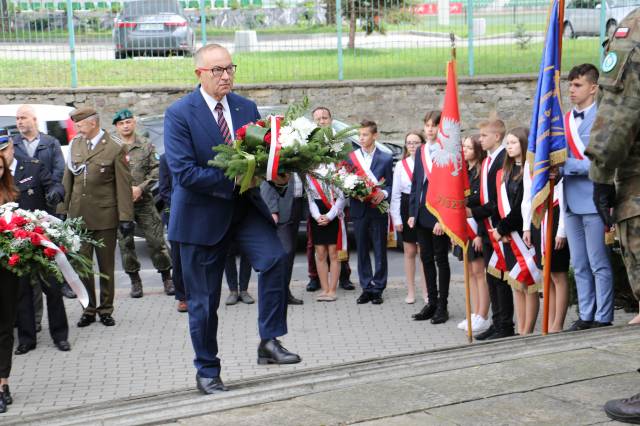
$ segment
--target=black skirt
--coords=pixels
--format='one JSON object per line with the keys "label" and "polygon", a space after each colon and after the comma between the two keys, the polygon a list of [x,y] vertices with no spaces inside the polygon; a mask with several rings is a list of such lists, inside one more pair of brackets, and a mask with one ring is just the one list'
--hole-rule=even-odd
{"label": "black skirt", "polygon": [[410,194],[401,193],[401,204],[400,206],[403,230],[401,234],[403,242],[410,243],[417,243],[417,235],[416,228],[410,228],[407,222],[409,215],[409,202]]}
{"label": "black skirt", "polygon": [[[325,226],[319,226],[316,220],[310,217],[311,225],[311,234],[314,245],[335,245],[337,241],[339,226],[339,221],[337,217]],[[321,200],[314,200],[321,214],[325,214],[329,211]]]}
{"label": "black skirt", "polygon": [[[570,261],[570,253],[568,244],[565,244],[564,248],[560,250],[553,249],[551,255],[551,272],[568,272]],[[541,244],[544,244],[540,228],[537,229],[533,226],[531,226],[531,232],[532,242],[536,251],[536,262],[541,271],[543,268],[543,264]],[[560,208],[556,206],[553,213],[553,229],[554,227],[552,246],[555,247],[555,237],[557,233],[559,222],[559,214]]]}

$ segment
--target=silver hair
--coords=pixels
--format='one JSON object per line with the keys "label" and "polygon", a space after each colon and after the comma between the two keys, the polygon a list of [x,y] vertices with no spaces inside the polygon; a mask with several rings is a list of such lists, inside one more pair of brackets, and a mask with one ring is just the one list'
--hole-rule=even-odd
{"label": "silver hair", "polygon": [[200,67],[204,65],[202,61],[205,54],[210,51],[220,49],[224,50],[228,52],[228,50],[223,46],[219,44],[215,43],[211,43],[203,46],[196,51],[194,55],[194,62],[196,67]]}

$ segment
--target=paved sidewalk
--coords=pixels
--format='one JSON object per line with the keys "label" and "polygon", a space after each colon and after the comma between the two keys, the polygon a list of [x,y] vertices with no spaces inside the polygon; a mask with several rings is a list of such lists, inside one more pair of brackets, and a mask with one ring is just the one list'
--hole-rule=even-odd
{"label": "paved sidewalk", "polygon": [[[61,353],[52,345],[45,320],[36,350],[14,358],[11,386],[15,401],[7,414],[0,416],[0,422],[20,416],[162,392],[194,389],[193,355],[188,333],[187,315],[176,312],[174,298],[163,295],[160,287],[145,288],[145,298],[131,300],[126,289],[118,289],[114,316],[117,322],[116,327],[104,327],[99,322],[81,330],[74,325],[82,313],[79,304],[72,300],[66,300],[70,326],[71,352]],[[443,325],[411,321],[411,315],[421,308],[422,304],[408,305],[404,303],[405,291],[399,279],[391,280],[382,306],[356,305],[355,300],[360,291],[340,292],[336,303],[315,303],[312,294],[304,291],[304,282],[293,282],[292,287],[294,294],[303,296],[305,305],[289,307],[289,335],[283,339],[285,346],[301,354],[304,362],[291,366],[257,366],[255,353],[258,341],[256,322],[256,305],[221,306],[220,346],[224,380],[228,382],[384,357],[466,344],[466,335],[455,327],[464,315],[463,286],[458,275],[453,277],[450,301],[451,320]],[[616,311],[616,324],[625,323],[632,316]],[[148,271],[142,279],[157,282],[157,274]],[[575,319],[574,309],[570,309],[568,324]],[[225,288],[222,298],[223,304],[227,294]],[[253,281],[249,289],[256,289]]]}

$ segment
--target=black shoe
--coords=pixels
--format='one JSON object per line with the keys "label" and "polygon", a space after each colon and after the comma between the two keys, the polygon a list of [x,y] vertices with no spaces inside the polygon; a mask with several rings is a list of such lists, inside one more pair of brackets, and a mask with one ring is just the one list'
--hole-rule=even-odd
{"label": "black shoe", "polygon": [[142,282],[138,272],[128,273],[131,281],[131,285],[130,298],[139,298],[143,297],[143,293]]}
{"label": "black shoe", "polygon": [[10,392],[9,385],[5,384],[6,385],[2,385],[2,390],[1,390],[3,398],[0,398],[1,399],[4,399],[4,401],[7,405],[11,405],[13,402],[12,396]]}
{"label": "black shoe", "polygon": [[344,280],[346,281],[341,281],[339,284],[340,288],[341,288],[348,291],[355,290],[355,286],[352,284],[350,280]]}
{"label": "black shoe", "polygon": [[14,353],[16,355],[20,355],[25,354],[32,350],[36,349],[36,345],[35,343],[33,344],[19,344]]}
{"label": "black shoe", "polygon": [[383,304],[384,300],[380,294],[373,294],[370,298],[372,304],[377,305]]}
{"label": "black shoe", "polygon": [[611,400],[606,403],[604,407],[605,412],[609,418],[622,422],[636,424],[640,424],[640,393],[639,393],[628,398]]}
{"label": "black shoe", "polygon": [[63,296],[70,299],[74,299],[78,297],[76,295],[70,287],[68,283],[65,282],[62,286],[62,289],[61,289]]}
{"label": "black shoe", "polygon": [[612,323],[610,322],[603,322],[593,321],[591,328],[598,328],[612,326]]}
{"label": "black shoe", "polygon": [[292,364],[299,363],[301,360],[300,356],[285,349],[281,344],[279,340],[273,338],[271,339],[262,339],[257,352],[258,356],[257,362],[261,365],[270,364]]}
{"label": "black shoe", "polygon": [[432,318],[431,319],[431,323],[434,324],[441,324],[446,322],[449,318],[448,309],[447,311],[447,306],[443,304],[438,304],[435,312]]}
{"label": "black shoe", "polygon": [[206,378],[201,376],[197,373],[196,378],[197,389],[202,393],[206,395],[214,394],[223,392],[228,390],[224,385],[220,377],[210,378]]}
{"label": "black shoe", "polygon": [[473,336],[475,340],[487,340],[488,337],[495,333],[496,333],[496,329],[492,324],[487,330],[477,335]]}
{"label": "black shoe", "polygon": [[492,340],[504,338],[509,337],[513,337],[515,334],[513,329],[509,329],[511,330],[497,330],[492,334],[488,336],[485,340]]}
{"label": "black shoe", "polygon": [[103,325],[108,326],[115,326],[115,321],[111,315],[109,314],[103,314],[101,315],[100,316],[100,321]]}
{"label": "black shoe", "polygon": [[371,301],[372,301],[372,294],[368,292],[364,291],[363,291],[361,295],[359,296],[357,300],[357,304],[365,304]]}
{"label": "black shoe", "polygon": [[42,328],[41,324],[36,324],[36,333],[38,333],[42,331]]}
{"label": "black shoe", "polygon": [[291,292],[288,293],[287,304],[290,305],[300,305],[304,304],[303,300],[295,298],[291,293]]}
{"label": "black shoe", "polygon": [[568,332],[584,330],[592,328],[593,324],[593,321],[586,321],[579,319],[573,323],[567,330],[564,331]]}
{"label": "black shoe", "polygon": [[0,393],[0,414],[7,412],[7,405],[8,405],[5,400],[4,395],[3,393]]}
{"label": "black shoe", "polygon": [[78,327],[85,327],[96,321],[96,319],[94,315],[83,314],[77,324]]}
{"label": "black shoe", "polygon": [[412,318],[416,321],[422,321],[427,320],[432,318],[436,311],[437,307],[435,303],[431,304],[428,304],[423,307],[419,313],[412,315]]}
{"label": "black shoe", "polygon": [[69,342],[65,340],[61,340],[61,341],[54,342],[55,346],[61,351],[65,352],[66,351],[70,351],[71,349]]}
{"label": "black shoe", "polygon": [[320,289],[320,284],[319,279],[315,278],[311,278],[309,282],[306,287],[306,291],[310,292],[314,292]]}

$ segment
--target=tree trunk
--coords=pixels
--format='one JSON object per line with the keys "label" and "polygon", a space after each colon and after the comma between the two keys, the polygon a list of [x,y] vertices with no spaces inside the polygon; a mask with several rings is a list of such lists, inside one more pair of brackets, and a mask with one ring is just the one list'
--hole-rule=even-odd
{"label": "tree trunk", "polygon": [[336,23],[336,0],[327,0],[325,1],[326,9],[326,21],[327,25],[335,25]]}
{"label": "tree trunk", "polygon": [[4,33],[9,32],[10,30],[8,14],[8,7],[7,0],[0,0],[0,31]]}
{"label": "tree trunk", "polygon": [[356,4],[355,0],[349,0],[349,10],[350,14],[349,21],[349,32],[348,49],[355,49],[356,21]]}

